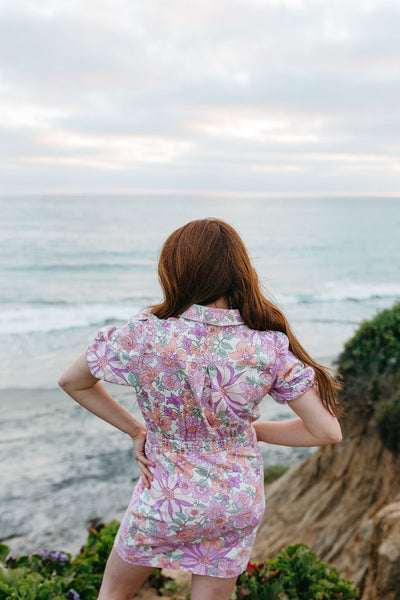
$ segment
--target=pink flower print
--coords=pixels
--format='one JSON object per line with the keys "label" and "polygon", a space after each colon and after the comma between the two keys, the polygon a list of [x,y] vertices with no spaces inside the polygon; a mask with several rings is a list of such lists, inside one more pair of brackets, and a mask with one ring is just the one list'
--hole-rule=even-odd
{"label": "pink flower print", "polygon": [[194,327],[189,330],[189,333],[195,337],[196,339],[200,339],[205,336],[208,332],[208,328],[206,326],[199,323],[196,323]]}
{"label": "pink flower print", "polygon": [[160,410],[157,407],[153,412],[149,411],[148,416],[149,420],[151,420],[156,428],[161,430],[164,432],[168,432],[171,428],[171,419],[161,414]]}
{"label": "pink flower print", "polygon": [[159,442],[164,452],[168,452],[173,450],[173,446],[172,442],[173,441],[168,438],[164,438],[161,440],[159,440]]}
{"label": "pink flower print", "polygon": [[211,487],[215,492],[225,494],[229,491],[229,487],[227,482],[221,479],[216,479],[212,481]]}
{"label": "pink flower print", "polygon": [[138,533],[137,531],[133,537],[134,543],[139,546],[144,546],[149,544],[149,539],[145,536],[139,532]]}
{"label": "pink flower print", "polygon": [[136,511],[132,514],[134,514],[135,520],[135,527],[142,528],[142,529],[145,528],[147,523],[145,518],[139,513]]}
{"label": "pink flower print", "polygon": [[199,507],[194,506],[187,511],[188,516],[194,519],[198,519],[203,513],[203,511],[198,508]]}
{"label": "pink flower print", "polygon": [[235,475],[230,475],[227,479],[226,481],[229,487],[232,488],[240,488],[241,484],[241,479],[239,475],[233,476]]}
{"label": "pink flower print", "polygon": [[131,350],[136,351],[138,347],[137,344],[133,331],[129,331],[128,333],[122,334],[120,339],[120,343],[124,349],[128,351]]}
{"label": "pink flower print", "polygon": [[226,517],[222,516],[219,516],[215,518],[213,522],[213,525],[215,529],[218,529],[225,526],[226,522]]}
{"label": "pink flower print", "polygon": [[167,371],[162,377],[162,382],[166,389],[175,391],[179,389],[180,385],[180,383],[175,373],[169,372]]}
{"label": "pink flower print", "polygon": [[207,330],[207,338],[211,338],[209,339],[214,340],[218,337],[220,331],[219,327],[213,326],[209,326]]}
{"label": "pink flower print", "polygon": [[190,349],[192,342],[192,341],[189,337],[185,336],[184,335],[182,342],[183,347],[186,352],[190,354]]}
{"label": "pink flower print", "polygon": [[187,479],[192,479],[193,475],[193,471],[194,465],[187,460],[184,455],[180,454],[170,454],[168,458],[174,465],[174,473],[180,473]]}
{"label": "pink flower print", "polygon": [[246,462],[247,453],[242,450],[244,449],[238,448],[232,448],[230,449],[229,450],[229,458],[234,461],[238,464],[242,466],[246,465],[247,461]]}
{"label": "pink flower print", "polygon": [[240,568],[240,564],[235,563],[232,559],[224,558],[219,561],[218,566],[218,576],[221,577],[232,578],[236,576],[239,568]]}
{"label": "pink flower print", "polygon": [[187,416],[182,423],[181,429],[185,431],[184,435],[185,439],[190,440],[202,439],[206,437],[208,433],[208,431],[204,423],[201,419],[196,416]]}
{"label": "pink flower print", "polygon": [[253,511],[245,511],[247,512],[238,513],[232,517],[232,522],[233,520],[234,525],[240,529],[247,527],[250,529],[254,528],[258,524],[259,518],[256,517]]}
{"label": "pink flower print", "polygon": [[[186,495],[190,495],[190,487],[189,480],[183,478],[181,481],[181,485],[182,493],[183,491]],[[184,475],[183,476],[184,478]]]}
{"label": "pink flower print", "polygon": [[206,416],[207,421],[211,427],[219,427],[221,424],[221,420],[219,419],[217,414],[213,413],[208,408],[204,410],[205,418]]}
{"label": "pink flower print", "polygon": [[160,557],[158,561],[158,567],[161,568],[177,570],[180,568],[180,561],[174,561],[167,557]]}
{"label": "pink flower print", "polygon": [[181,349],[177,350],[177,344],[176,340],[172,337],[168,343],[164,346],[160,343],[156,344],[156,347],[162,359],[163,364],[168,367],[184,368],[184,362],[187,358],[185,351]]}
{"label": "pink flower print", "polygon": [[258,401],[267,394],[270,386],[256,386],[254,383],[242,382],[239,385],[239,386],[243,393],[243,396],[247,398],[249,406],[253,406],[255,401],[256,402]]}
{"label": "pink flower print", "polygon": [[192,569],[196,569],[195,573],[206,575],[214,571],[218,559],[223,558],[230,552],[231,548],[224,548],[220,550],[217,550],[211,546],[207,549],[202,542],[186,547],[185,552],[181,564],[182,568]]}
{"label": "pink flower print", "polygon": [[214,491],[209,488],[211,487],[207,485],[207,486],[196,485],[192,487],[191,494],[193,499],[197,499],[204,503],[207,503],[212,495],[214,495]]}
{"label": "pink flower print", "polygon": [[151,390],[154,391],[154,387],[153,385],[154,381],[159,374],[158,370],[147,365],[144,362],[139,375],[142,386]]}
{"label": "pink flower print", "polygon": [[171,393],[168,397],[167,401],[167,404],[172,404],[175,408],[179,409],[181,408],[183,404],[183,400],[181,396]]}
{"label": "pink flower print", "polygon": [[204,373],[199,364],[193,363],[188,363],[188,381],[194,393],[197,394],[201,393],[203,391],[204,381]]}
{"label": "pink flower print", "polygon": [[293,378],[295,376],[296,368],[296,364],[288,362],[286,362],[285,365],[285,373],[284,378],[286,382],[290,382]]}
{"label": "pink flower print", "polygon": [[287,336],[281,332],[276,331],[273,335],[273,349],[276,357],[282,356],[287,354],[289,343]]}
{"label": "pink flower print", "polygon": [[[90,346],[87,352],[87,358],[89,367],[93,375],[99,379],[103,379],[112,383],[119,383],[126,384],[125,373],[129,370],[126,368],[121,368],[120,358],[112,352],[109,343],[104,343],[94,344]],[[93,350],[96,346],[96,351]]]}
{"label": "pink flower print", "polygon": [[188,526],[187,524],[182,524],[178,530],[177,530],[173,536],[174,540],[178,540],[181,542],[189,541],[190,542],[199,537],[198,532],[197,526],[195,525]]}
{"label": "pink flower print", "polygon": [[239,491],[240,492],[237,492],[233,495],[232,500],[240,507],[246,507],[250,505],[250,499],[248,495],[243,492]]}
{"label": "pink flower print", "polygon": [[134,356],[129,359],[129,360],[126,365],[128,372],[138,372],[140,368],[141,364],[141,360],[139,356]]}
{"label": "pink flower print", "polygon": [[237,361],[237,365],[240,366],[257,365],[257,357],[254,355],[255,351],[255,347],[247,345],[245,341],[241,340],[236,346],[237,351],[229,354],[230,357]]}
{"label": "pink flower print", "polygon": [[222,539],[220,538],[215,538],[217,539],[205,540],[203,542],[204,546],[207,550],[208,549],[212,547],[216,550],[220,550],[222,547]]}
{"label": "pink flower print", "polygon": [[225,515],[226,511],[226,506],[215,500],[211,500],[206,508],[205,508],[204,512],[205,516],[209,517],[212,521],[213,520],[218,517],[223,516]]}
{"label": "pink flower print", "polygon": [[216,381],[214,377],[211,382],[213,403],[214,411],[225,410],[224,404],[229,406],[236,414],[239,412],[243,412],[243,405],[246,404],[246,399],[237,382],[244,375],[240,373],[235,374],[234,368],[230,365],[225,367],[219,365],[215,367]]}
{"label": "pink flower print", "polygon": [[[170,480],[169,474],[162,474],[154,470],[154,478],[151,484],[151,494],[156,498],[161,498],[153,504],[159,510],[161,519],[163,521],[163,516],[161,511],[164,504],[166,504],[169,516],[172,520],[174,512],[182,512],[182,507],[189,507],[192,505],[186,499],[186,494],[181,492],[180,483],[180,476],[178,475],[177,479]],[[173,484],[175,480],[175,486]]]}

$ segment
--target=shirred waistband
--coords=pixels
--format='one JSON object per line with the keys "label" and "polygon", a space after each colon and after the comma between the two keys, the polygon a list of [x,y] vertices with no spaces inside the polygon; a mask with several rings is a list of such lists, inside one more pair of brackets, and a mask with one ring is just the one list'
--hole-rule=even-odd
{"label": "shirred waistband", "polygon": [[253,446],[256,442],[256,435],[254,430],[254,436],[250,437],[246,431],[223,437],[211,437],[200,440],[182,440],[165,436],[158,436],[148,430],[146,443],[150,444],[153,448],[158,446],[161,451],[172,452],[187,453],[192,452],[204,454],[212,454],[230,450],[234,451],[247,446]]}

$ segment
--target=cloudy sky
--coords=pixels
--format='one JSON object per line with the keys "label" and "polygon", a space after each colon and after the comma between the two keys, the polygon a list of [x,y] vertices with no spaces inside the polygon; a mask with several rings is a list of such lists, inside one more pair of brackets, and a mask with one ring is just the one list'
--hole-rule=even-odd
{"label": "cloudy sky", "polygon": [[0,192],[153,190],[196,191],[271,194],[400,194],[400,2],[393,0],[0,0]]}

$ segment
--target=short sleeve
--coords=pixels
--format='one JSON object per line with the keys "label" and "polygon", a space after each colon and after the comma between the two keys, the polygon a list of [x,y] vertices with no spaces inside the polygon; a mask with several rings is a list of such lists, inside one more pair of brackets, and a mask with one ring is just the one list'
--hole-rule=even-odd
{"label": "short sleeve", "polygon": [[315,374],[313,367],[304,365],[289,349],[289,342],[288,338],[284,333],[278,332],[274,332],[274,342],[275,358],[274,379],[269,394],[279,403],[284,404],[304,394],[314,384]]}
{"label": "short sleeve", "polygon": [[126,385],[134,385],[135,373],[139,372],[141,361],[141,345],[139,339],[140,337],[141,323],[136,328],[134,323],[130,322],[119,328],[108,326],[99,330],[95,338],[86,351],[86,355],[89,368],[92,374],[97,378],[112,383]]}

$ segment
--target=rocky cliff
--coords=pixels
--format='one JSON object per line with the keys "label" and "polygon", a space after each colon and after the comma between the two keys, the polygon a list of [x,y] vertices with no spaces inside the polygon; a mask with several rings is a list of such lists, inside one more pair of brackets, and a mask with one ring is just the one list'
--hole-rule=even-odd
{"label": "rocky cliff", "polygon": [[320,559],[334,562],[342,576],[352,580],[360,587],[362,600],[398,600],[400,596],[400,479],[396,461],[392,453],[384,447],[372,424],[361,431],[352,433],[340,445],[320,448],[316,454],[292,469],[266,489],[266,509],[263,521],[258,532],[251,560],[258,562],[274,554],[287,545],[301,541],[309,545],[318,555]]}
{"label": "rocky cliff", "polygon": [[362,600],[400,600],[400,475],[399,462],[400,432],[399,428],[400,410],[400,303],[391,309],[384,311],[369,322],[363,323],[353,339],[348,342],[339,360],[339,366],[346,379],[342,397],[347,414],[344,424],[344,438],[341,444],[321,448],[310,458],[293,468],[266,489],[266,511],[258,532],[251,560],[258,562],[275,553],[289,544],[303,542],[309,545],[322,560],[331,562],[336,565],[341,575],[354,581],[360,588]]}

